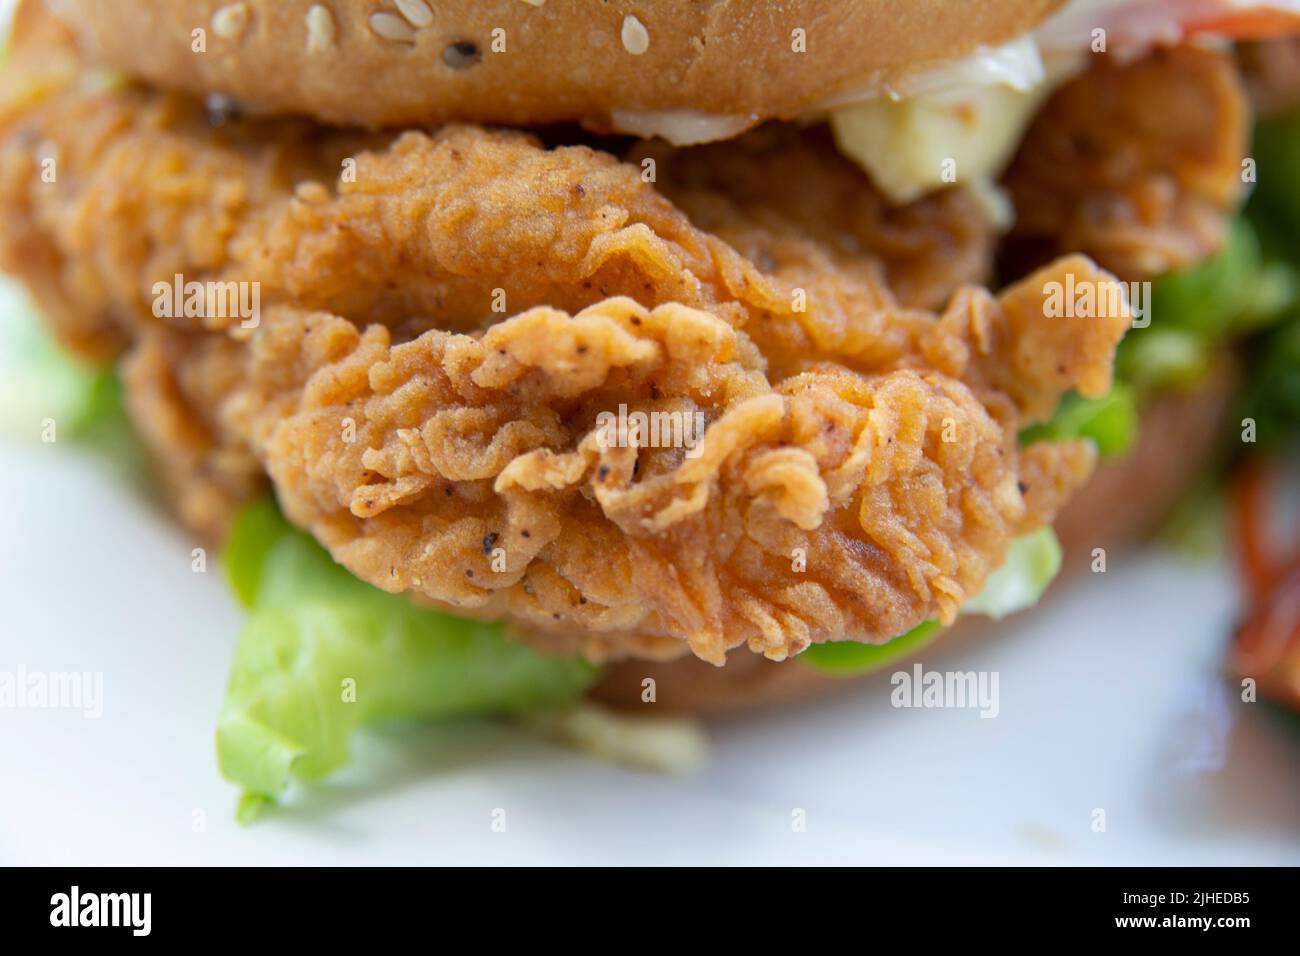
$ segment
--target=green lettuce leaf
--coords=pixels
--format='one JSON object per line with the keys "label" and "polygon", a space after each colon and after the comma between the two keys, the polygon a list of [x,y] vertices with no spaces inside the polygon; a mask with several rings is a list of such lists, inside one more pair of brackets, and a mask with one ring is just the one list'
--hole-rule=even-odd
{"label": "green lettuce leaf", "polygon": [[1151,325],[1131,330],[1121,343],[1117,357],[1117,377],[1143,396],[1163,389],[1192,387],[1210,370],[1217,350],[1283,322],[1295,307],[1300,290],[1300,279],[1291,263],[1265,250],[1257,227],[1250,217],[1240,216],[1230,226],[1224,247],[1219,254],[1199,265],[1164,277],[1154,283],[1150,309]]}
{"label": "green lettuce leaf", "polygon": [[868,644],[849,640],[825,642],[808,646],[796,660],[828,673],[849,676],[869,673],[882,668],[924,647],[936,638],[943,629],[938,621],[927,620],[907,632],[882,644]]}
{"label": "green lettuce leaf", "polygon": [[981,592],[962,606],[962,613],[984,615],[994,619],[1000,619],[1035,605],[1059,572],[1062,564],[1062,549],[1051,527],[1046,526],[1020,536],[1011,542],[1005,562],[988,577]]}
{"label": "green lettuce leaf", "polygon": [[221,773],[245,789],[240,816],[246,818],[265,802],[283,796],[292,780],[317,780],[348,762],[350,739],[357,728],[370,721],[519,713],[572,702],[583,694],[597,670],[579,658],[546,656],[504,636],[501,626],[467,620],[415,605],[405,596],[388,594],[360,581],[333,561],[311,537],[289,526],[269,499],[247,506],[237,518],[224,556],[231,584],[250,613],[235,652],[228,692],[216,732]]}
{"label": "green lettuce leaf", "polygon": [[[1254,419],[1257,445],[1226,444],[1207,488],[1214,489],[1230,463],[1243,453],[1276,446],[1300,434],[1300,244],[1300,110],[1258,123],[1251,153],[1257,164],[1257,184],[1242,213],[1231,225],[1221,252],[1198,266],[1163,277],[1154,283],[1150,327],[1132,330],[1120,344],[1115,378],[1129,386],[1139,406],[1153,394],[1162,390],[1195,388],[1230,347],[1242,360],[1242,382],[1233,419]],[[1215,523],[1199,519],[1180,523],[1197,530],[1194,536],[1200,542]],[[1185,513],[1207,516],[1214,509],[1198,506]],[[1204,487],[1198,496],[1203,504],[1213,499]]]}
{"label": "green lettuce leaf", "polygon": [[1136,439],[1139,427],[1139,415],[1133,389],[1118,383],[1106,395],[1091,400],[1072,391],[1066,394],[1052,419],[1048,422],[1030,427],[1021,432],[1020,440],[1023,445],[1039,441],[1084,438],[1094,440],[1102,457],[1121,456],[1129,451]]}
{"label": "green lettuce leaf", "polygon": [[1152,322],[1193,332],[1209,340],[1221,340],[1240,337],[1276,318],[1296,301],[1296,278],[1285,263],[1266,258],[1257,230],[1248,218],[1240,215],[1230,223],[1224,246],[1219,253],[1200,265],[1168,275],[1153,285]]}
{"label": "green lettuce leaf", "polygon": [[[1259,234],[1266,256],[1283,263],[1300,275],[1300,145],[1300,110],[1258,123],[1253,150],[1258,170],[1258,185],[1246,209],[1247,215]],[[1240,417],[1256,421],[1258,447],[1269,449],[1300,436],[1300,308],[1293,304],[1282,322],[1247,343],[1246,359],[1249,369],[1238,411]]]}
{"label": "green lettuce leaf", "polygon": [[121,382],[112,365],[96,365],[68,352],[58,343],[25,292],[16,283],[0,279],[0,377],[6,385],[0,392],[0,432],[19,441],[60,444],[65,442],[95,451],[135,485],[148,485],[148,459],[126,413]]}
{"label": "green lettuce leaf", "polygon": [[[962,614],[979,614],[999,619],[1035,605],[1060,570],[1062,559],[1061,548],[1051,527],[1044,527],[1015,539],[1010,546],[1005,562],[988,577],[981,592],[962,606]],[[810,646],[798,656],[797,660],[828,673],[849,676],[865,674],[882,668],[921,649],[939,636],[943,629],[938,621],[930,620],[883,644],[867,644],[851,641],[832,641]]]}
{"label": "green lettuce leaf", "polygon": [[4,280],[0,285],[0,368],[6,387],[0,393],[0,431],[22,440],[43,441],[47,422],[53,422],[55,440],[85,435],[111,398],[112,386],[105,384],[105,371],[65,351],[55,340],[41,320],[35,307],[22,289],[14,283]]}

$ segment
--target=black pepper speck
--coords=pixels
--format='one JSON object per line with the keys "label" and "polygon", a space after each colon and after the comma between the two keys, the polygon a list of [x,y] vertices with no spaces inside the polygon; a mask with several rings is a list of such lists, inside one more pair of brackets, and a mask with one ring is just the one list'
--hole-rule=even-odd
{"label": "black pepper speck", "polygon": [[481,54],[476,44],[469,41],[457,41],[447,45],[442,54],[443,62],[449,67],[456,69],[465,69],[476,65],[481,59]]}

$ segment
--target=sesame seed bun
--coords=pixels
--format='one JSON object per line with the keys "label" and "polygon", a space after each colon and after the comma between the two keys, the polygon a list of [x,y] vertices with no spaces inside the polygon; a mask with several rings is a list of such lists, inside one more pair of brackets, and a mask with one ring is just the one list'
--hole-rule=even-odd
{"label": "sesame seed bun", "polygon": [[252,111],[303,113],[326,123],[394,126],[431,125],[455,120],[522,126],[578,121],[600,130],[673,134],[680,141],[722,138],[764,119],[795,114],[828,97],[888,83],[913,70],[965,56],[980,46],[1003,43],[1034,27],[1065,0],[990,0],[959,4],[946,0],[861,0],[843,4],[818,0],[629,0],[119,0],[26,0],[44,4],[71,26],[91,59],[166,87],[234,97]]}
{"label": "sesame seed bun", "polygon": [[[1144,411],[1141,435],[1132,454],[1107,462],[1059,516],[1054,525],[1066,557],[1063,578],[1087,570],[1094,548],[1105,548],[1109,557],[1144,534],[1169,511],[1196,472],[1213,454],[1223,434],[1221,427],[1231,391],[1232,376],[1225,365],[1197,391],[1163,395]],[[725,667],[716,667],[695,658],[683,658],[667,662],[628,661],[608,667],[590,696],[608,704],[627,709],[645,708],[642,680],[655,680],[655,712],[720,714],[836,695],[859,685],[863,679],[829,675],[795,660],[777,663],[742,650],[731,653]],[[998,624],[985,617],[963,618],[940,639],[943,646],[996,632]]]}

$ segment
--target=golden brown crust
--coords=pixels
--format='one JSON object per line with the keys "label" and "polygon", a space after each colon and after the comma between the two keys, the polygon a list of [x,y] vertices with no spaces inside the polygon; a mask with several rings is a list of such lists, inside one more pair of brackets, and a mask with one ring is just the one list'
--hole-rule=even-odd
{"label": "golden brown crust", "polygon": [[383,139],[333,130],[298,121],[233,124],[226,130],[212,127],[202,106],[186,97],[161,95],[86,72],[66,31],[37,5],[20,6],[8,60],[0,76],[0,123],[8,145],[0,159],[0,203],[8,213],[0,238],[0,256],[9,270],[23,277],[65,344],[97,358],[116,353],[129,340],[140,317],[151,315],[151,284],[180,272],[211,275],[229,263],[227,244],[254,211],[292,191],[296,182],[338,176],[343,159]]}
{"label": "golden brown crust", "polygon": [[243,386],[239,344],[223,336],[196,336],[161,330],[136,342],[120,366],[126,406],[138,436],[151,454],[154,470],[177,517],[206,542],[220,542],[231,519],[241,505],[266,489],[266,480],[261,464],[245,443],[225,440],[228,430],[215,418],[222,396],[232,395]]}
{"label": "golden brown crust", "polygon": [[[634,4],[584,0],[455,0],[57,0],[45,0],[75,31],[91,57],[165,87],[234,96],[254,110],[306,114],[324,122],[376,126],[419,126],[457,120],[523,126],[578,120],[609,128],[614,111],[690,111],[736,118],[730,134],[769,117],[785,116],[849,86],[885,81],[913,67],[966,55],[980,45],[1000,44],[1032,28],[1064,0],[991,0],[957,5],[948,0],[863,0],[830,4],[820,0],[642,0]],[[804,30],[806,52],[796,52],[795,29]],[[194,52],[194,30],[202,29],[204,52]]]}
{"label": "golden brown crust", "polygon": [[[1105,391],[1113,347],[1129,323],[1126,311],[1075,320],[1048,317],[1043,304],[1049,282],[1109,283],[1085,258],[1068,258],[999,295],[960,287],[941,316],[899,305],[884,276],[927,272],[913,292],[955,281],[891,250],[838,248],[833,236],[870,232],[866,223],[811,223],[764,192],[717,192],[716,224],[736,245],[700,229],[632,165],[582,146],[547,150],[525,135],[466,127],[356,141],[355,167],[334,171],[330,150],[296,151],[267,123],[210,127],[191,104],[134,90],[87,91],[76,79],[9,114],[0,155],[0,203],[62,265],[56,285],[142,343],[136,369],[189,360],[155,335],[247,334],[226,316],[154,316],[146,292],[172,276],[260,283],[263,317],[227,386],[205,371],[207,349],[193,350],[200,371],[180,370],[153,392],[187,400],[216,380],[211,407],[196,409],[197,439],[163,419],[145,433],[205,477],[229,477],[209,452],[233,446],[255,456],[270,474],[289,517],[314,531],[354,573],[379,586],[499,618],[596,655],[694,653],[716,662],[738,644],[777,659],[835,635],[881,641],[932,615],[947,619],[1001,559],[1012,536],[1048,520],[1093,464],[1088,450],[1067,443],[1017,450],[1018,428],[1051,413],[1064,390]],[[680,447],[601,447],[595,422],[621,408],[703,416],[698,458]],[[820,174],[805,189],[870,188],[862,175],[795,133],[780,147]],[[31,144],[52,140],[62,157],[56,184],[35,177]],[[952,194],[932,201],[938,222],[971,214]],[[781,167],[779,158],[755,149],[732,166]],[[44,265],[5,245],[5,261],[23,271]],[[952,234],[979,243],[982,231],[963,227]]]}
{"label": "golden brown crust", "polygon": [[890,203],[836,147],[826,125],[804,128],[775,122],[731,141],[678,150],[660,141],[642,141],[629,152],[628,161],[655,172],[657,189],[683,211],[695,226],[720,237],[747,258],[774,272],[792,257],[785,249],[812,241],[841,272],[868,265],[881,271],[870,280],[887,286],[902,306],[940,310],[961,284],[983,284],[991,273],[996,234],[980,200],[967,189],[947,189],[899,207]]}
{"label": "golden brown crust", "polygon": [[[1084,573],[1096,548],[1105,548],[1109,557],[1148,532],[1176,501],[1183,489],[1218,447],[1221,424],[1234,378],[1225,365],[1198,389],[1160,396],[1145,410],[1138,444],[1130,455],[1103,463],[1089,482],[1058,515],[1054,525],[1065,555],[1065,570],[1058,587],[1066,585],[1072,573]],[[840,694],[857,687],[861,680],[828,675],[795,660],[777,663],[756,656],[734,654],[722,669],[688,658],[668,662],[628,661],[608,665],[590,696],[614,706],[631,709],[645,708],[643,680],[655,681],[654,712],[693,713],[722,713],[788,704]],[[998,624],[985,618],[962,618],[941,640],[971,640],[996,630]]]}
{"label": "golden brown crust", "polygon": [[1294,109],[1300,102],[1300,37],[1243,42],[1236,47],[1237,61],[1257,112],[1265,116],[1274,116]]}
{"label": "golden brown crust", "polygon": [[1048,260],[1065,251],[1086,253],[1125,280],[1148,279],[1199,261],[1220,247],[1227,221],[1224,211],[1237,205],[1244,191],[1242,160],[1248,148],[1251,117],[1247,95],[1230,54],[1189,47],[1157,51],[1138,61],[1117,65],[1106,62],[1062,86],[1038,114],[1005,177],[1017,211],[1011,244],[1029,253],[1029,262]]}
{"label": "golden brown crust", "polygon": [[[546,634],[595,658],[673,653],[672,637],[714,664],[739,643],[777,660],[836,635],[877,641],[933,614],[947,620],[978,586],[1020,528],[1040,526],[1089,473],[1093,457],[1072,444],[1041,446],[1017,455],[1013,427],[994,419],[960,379],[904,367],[864,375],[828,364],[770,383],[748,338],[706,312],[669,304],[649,311],[629,300],[610,299],[573,317],[540,307],[493,326],[481,338],[432,332],[393,348],[382,325],[361,334],[343,319],[323,320],[284,341],[336,357],[309,378],[295,407],[275,428],[262,452],[288,517],[309,528],[358,576],[388,590],[413,593]],[[671,449],[601,447],[598,414],[619,407],[684,411],[708,423],[696,458]],[[355,441],[346,441],[348,419],[356,423]],[[989,323],[1004,321],[990,302]]]}
{"label": "golden brown crust", "polygon": [[[201,427],[197,439],[171,421],[148,433],[184,467],[237,489],[248,455],[271,471],[290,516],[315,531],[353,571],[376,584],[514,622],[558,642],[578,631],[589,654],[667,655],[689,647],[712,662],[740,643],[777,659],[830,636],[882,640],[933,614],[949,619],[1019,532],[1046,522],[1092,464],[1080,445],[1014,446],[1019,425],[1049,414],[1067,387],[1098,395],[1109,385],[1109,356],[1127,316],[1049,321],[1042,306],[1048,280],[1109,281],[1084,259],[1068,259],[998,296],[956,284],[986,264],[987,237],[956,190],[900,213],[883,210],[864,179],[807,136],[732,144],[719,152],[661,153],[662,190],[644,181],[643,168],[585,148],[541,149],[528,137],[469,128],[372,138],[247,122],[212,130],[192,103],[129,89],[95,93],[75,84],[30,111],[23,95],[6,105],[0,201],[47,258],[7,245],[7,261],[141,342],[133,369]],[[147,312],[142,291],[174,270],[193,277],[261,281],[268,313],[251,346],[213,364],[203,343],[226,323],[176,320],[170,332]],[[591,440],[594,412],[663,401],[706,417],[705,454],[602,448]],[[32,173],[33,145],[45,138],[60,146],[59,188],[43,191]],[[894,284],[916,305],[950,300],[941,317],[901,306]],[[785,173],[807,174],[803,205],[789,200]],[[934,269],[937,241],[962,251],[951,268]],[[484,567],[498,542],[515,543],[503,569]],[[865,195],[850,215],[834,214],[856,185]],[[489,305],[500,287],[514,317],[503,321]],[[790,574],[797,548],[811,556],[810,573]],[[339,155],[356,159],[353,178],[338,178]]]}

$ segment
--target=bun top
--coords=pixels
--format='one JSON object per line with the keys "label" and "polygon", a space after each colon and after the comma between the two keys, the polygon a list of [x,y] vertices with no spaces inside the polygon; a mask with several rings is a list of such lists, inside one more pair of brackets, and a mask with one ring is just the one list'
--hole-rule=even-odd
{"label": "bun top", "polygon": [[1034,27],[1065,0],[564,0],[25,0],[42,4],[68,24],[91,59],[162,86],[233,97],[252,112],[303,113],[327,123],[372,126],[432,125],[454,120],[520,126],[577,121],[599,130],[668,134],[679,141],[718,138],[765,119],[793,115],[844,91],[879,87],[915,69],[966,56],[982,46],[1004,43]]}

